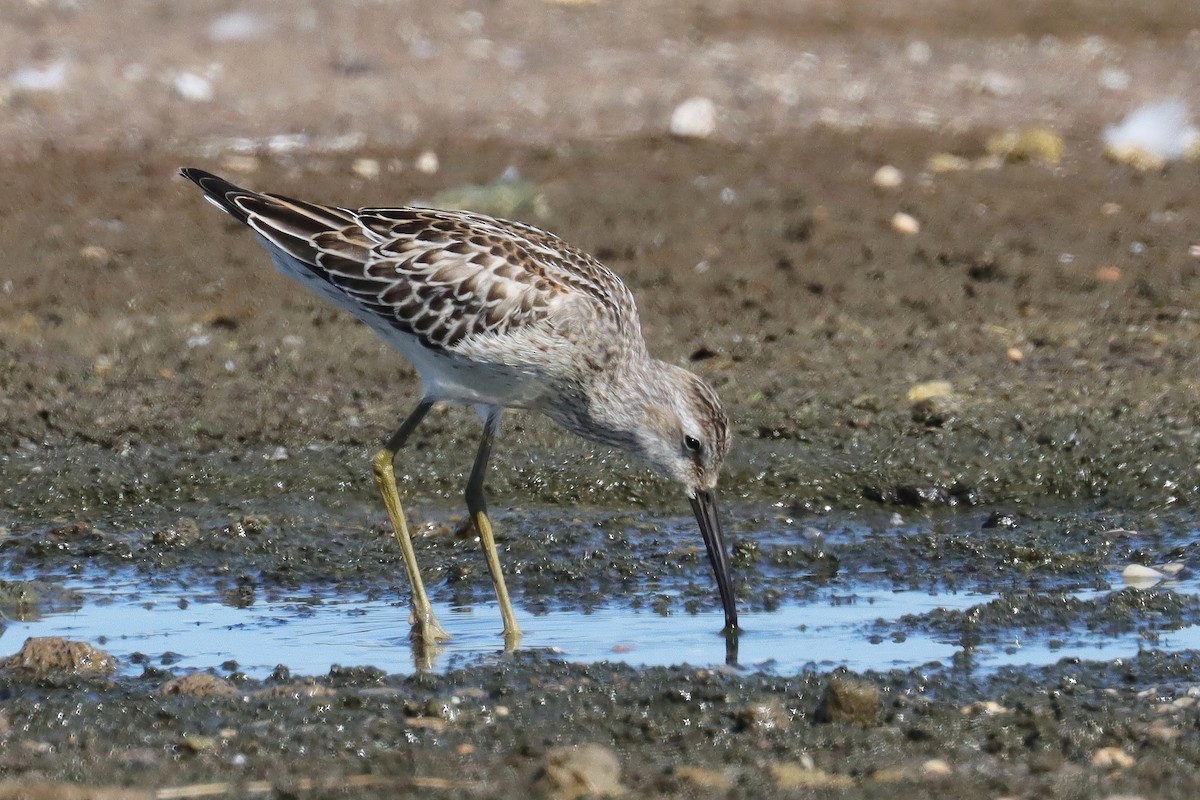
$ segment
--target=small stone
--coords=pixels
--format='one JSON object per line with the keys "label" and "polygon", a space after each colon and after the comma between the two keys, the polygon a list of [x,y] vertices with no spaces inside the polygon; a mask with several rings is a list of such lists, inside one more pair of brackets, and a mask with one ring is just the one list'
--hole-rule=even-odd
{"label": "small stone", "polygon": [[942,173],[959,172],[969,170],[971,165],[969,160],[963,157],[947,153],[939,153],[930,157],[927,163],[927,168],[934,173]]}
{"label": "small stone", "polygon": [[1131,80],[1130,74],[1125,70],[1113,67],[1106,67],[1100,71],[1098,78],[1098,82],[1101,87],[1110,91],[1124,91],[1130,86]]}
{"label": "small stone", "polygon": [[556,800],[574,800],[585,795],[597,797],[622,795],[626,791],[620,782],[620,765],[614,751],[597,743],[553,748],[547,751],[538,784]]}
{"label": "small stone", "polygon": [[849,776],[829,773],[821,769],[794,762],[777,762],[770,765],[769,770],[778,788],[783,789],[797,789],[810,788],[814,789],[831,788],[851,788],[855,786],[855,781]]}
{"label": "small stone", "polygon": [[415,169],[423,174],[431,175],[437,173],[440,167],[439,160],[437,154],[430,150],[426,150],[419,155],[414,163]]}
{"label": "small stone", "polygon": [[903,173],[897,167],[890,165],[885,165],[878,168],[874,174],[872,180],[873,184],[878,188],[885,189],[893,189],[898,187],[903,184],[904,177]]}
{"label": "small stone", "polygon": [[908,403],[915,404],[934,399],[947,398],[953,396],[953,388],[950,382],[942,380],[936,380],[912,385],[907,394]]}
{"label": "small stone", "polygon": [[926,761],[921,765],[921,773],[923,777],[930,778],[938,778],[947,776],[952,774],[953,770],[951,766],[946,760],[938,758],[934,758]]}
{"label": "small stone", "polygon": [[224,171],[242,174],[248,174],[256,172],[260,167],[260,162],[257,156],[241,154],[227,154],[221,157],[221,164]]}
{"label": "small stone", "polygon": [[993,96],[1000,97],[1010,96],[1019,92],[1021,88],[1020,81],[1007,75],[989,69],[981,75],[979,85],[982,91]]}
{"label": "small stone", "polygon": [[1032,161],[1050,164],[1060,163],[1065,151],[1065,144],[1060,134],[1048,129],[1035,127],[1016,131],[1007,131],[989,136],[985,145],[985,151],[990,156],[997,157],[1008,163]]}
{"label": "small stone", "polygon": [[904,212],[898,212],[891,218],[891,227],[896,231],[905,235],[914,235],[920,232],[920,224],[918,220],[911,215]]}
{"label": "small stone", "polygon": [[105,266],[111,263],[112,257],[109,251],[104,247],[97,245],[86,245],[80,249],[79,254],[81,258],[97,266]]}
{"label": "small stone", "polygon": [[1019,524],[1018,516],[1014,512],[997,510],[991,513],[982,525],[982,529],[1005,529],[1009,530],[1017,528]]}
{"label": "small stone", "polygon": [[1025,357],[1023,351],[1019,348],[1015,347],[1011,347],[1006,350],[1006,358],[1011,362],[1015,364],[1022,363]]}
{"label": "small stone", "polygon": [[791,721],[791,717],[783,706],[775,699],[770,699],[759,702],[753,702],[743,707],[734,717],[742,730],[770,730],[786,728]]}
{"label": "small stone", "polygon": [[380,164],[378,160],[370,158],[359,158],[354,160],[351,167],[353,173],[364,179],[372,180],[378,177],[381,171]]}
{"label": "small stone", "polygon": [[185,734],[177,743],[177,747],[195,753],[211,752],[219,746],[219,740],[215,737],[192,734]]}
{"label": "small stone", "polygon": [[692,97],[677,106],[671,116],[669,130],[672,135],[684,138],[708,138],[716,131],[717,115],[716,107],[711,99],[704,97]]}
{"label": "small stone", "polygon": [[284,446],[277,446],[271,455],[270,460],[277,462],[287,460],[289,457],[289,452]]}
{"label": "small stone", "polygon": [[213,20],[208,27],[208,36],[211,42],[220,42],[246,41],[261,38],[270,33],[271,26],[262,19],[249,11],[234,11],[222,15]]}
{"label": "small stone", "polygon": [[238,694],[235,688],[228,680],[206,673],[195,673],[167,681],[160,689],[160,693],[165,696],[186,696],[203,698],[212,697],[230,697]]}
{"label": "small stone", "polygon": [[180,547],[189,545],[199,540],[202,534],[198,522],[191,518],[181,518],[171,525],[152,534],[151,539],[154,544],[161,546]]}
{"label": "small stone", "polygon": [[929,44],[921,40],[914,40],[908,44],[905,50],[905,55],[909,62],[919,65],[925,65],[932,59],[932,50]]}
{"label": "small stone", "polygon": [[1093,766],[1103,769],[1121,769],[1129,767],[1135,763],[1135,759],[1121,748],[1112,746],[1100,748],[1093,753],[1091,760]]}
{"label": "small stone", "polygon": [[871,780],[876,783],[898,783],[908,780],[908,776],[902,768],[896,767],[877,769],[871,773]]}
{"label": "small stone", "polygon": [[38,676],[66,673],[78,675],[108,675],[115,671],[117,659],[85,642],[72,641],[59,637],[31,637],[26,639],[20,650],[15,654],[0,662],[0,668],[16,672],[28,673]]}
{"label": "small stone", "polygon": [[1147,588],[1165,580],[1168,576],[1153,568],[1137,564],[1130,564],[1123,569],[1122,578],[1126,584],[1134,588]]}
{"label": "small stone", "polygon": [[1122,276],[1122,272],[1120,268],[1112,265],[1107,265],[1097,268],[1095,275],[1098,280],[1102,282],[1111,283],[1119,281]]}
{"label": "small stone", "polygon": [[1011,713],[1011,710],[997,702],[988,700],[976,702],[963,707],[960,712],[966,716],[993,716],[1003,714]]}
{"label": "small stone", "polygon": [[1122,212],[1123,208],[1120,203],[1110,202],[1106,202],[1101,207],[1100,211],[1103,216],[1114,216]]}
{"label": "small stone", "polygon": [[1183,735],[1183,731],[1178,727],[1162,719],[1156,719],[1149,724],[1145,731],[1146,737],[1164,742],[1171,742]]}
{"label": "small stone", "polygon": [[180,74],[174,79],[173,84],[176,93],[180,98],[189,102],[206,103],[213,101],[214,93],[212,84],[208,79],[190,72],[185,72]]}
{"label": "small stone", "polygon": [[30,67],[23,67],[11,73],[8,77],[7,83],[14,91],[35,92],[59,91],[66,87],[70,63],[67,58],[61,58],[42,68]]}
{"label": "small stone", "polygon": [[728,776],[718,770],[694,766],[681,766],[676,768],[674,774],[684,783],[700,788],[722,790],[730,790],[733,786],[733,780]]}
{"label": "small stone", "polygon": [[878,725],[881,701],[878,687],[873,684],[858,680],[844,677],[834,677],[829,680],[822,699],[814,715],[818,721],[836,723],[850,723],[866,726]]}

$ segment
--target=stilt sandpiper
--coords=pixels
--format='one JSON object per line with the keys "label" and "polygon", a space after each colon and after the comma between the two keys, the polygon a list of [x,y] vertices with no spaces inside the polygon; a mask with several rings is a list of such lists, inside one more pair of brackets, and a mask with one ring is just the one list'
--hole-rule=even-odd
{"label": "stilt sandpiper", "polygon": [[712,387],[687,370],[649,356],[632,294],[618,277],[595,259],[537,227],[466,212],[414,207],[347,209],[245,190],[200,169],[184,168],[180,174],[198,185],[209,201],[255,231],[279,270],[334,304],[352,313],[411,361],[422,379],[422,400],[374,457],[373,468],[412,584],[413,638],[427,643],[448,636],[435,617],[419,571],[394,477],[394,457],[436,401],[476,405],[484,419],[483,432],[466,488],[465,502],[482,544],[502,614],[506,643],[515,647],[520,633],[505,583],[485,501],[484,474],[505,408],[537,410],[583,438],[625,450],[682,485],[697,519],[722,602],[726,632],[732,641],[738,632],[736,602],[713,490],[731,442],[727,418]]}

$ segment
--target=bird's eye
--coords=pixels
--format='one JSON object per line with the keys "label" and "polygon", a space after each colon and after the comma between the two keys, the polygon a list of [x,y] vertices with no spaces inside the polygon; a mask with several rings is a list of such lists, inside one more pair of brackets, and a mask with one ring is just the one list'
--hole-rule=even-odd
{"label": "bird's eye", "polygon": [[685,436],[684,441],[684,445],[686,450],[693,453],[700,453],[702,446],[700,441],[694,437],[690,436]]}

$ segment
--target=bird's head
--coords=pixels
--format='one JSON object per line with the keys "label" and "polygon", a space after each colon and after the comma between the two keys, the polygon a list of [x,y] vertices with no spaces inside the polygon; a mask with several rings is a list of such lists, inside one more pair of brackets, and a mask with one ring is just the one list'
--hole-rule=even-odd
{"label": "bird's head", "polygon": [[730,446],[728,419],[715,392],[707,383],[687,370],[660,361],[656,366],[663,372],[655,377],[659,390],[646,406],[643,424],[637,432],[639,448],[646,461],[660,473],[682,484],[689,498],[694,498],[698,492],[710,492],[715,488],[721,468]]}
{"label": "bird's head", "polygon": [[654,385],[649,392],[643,419],[636,433],[641,455],[658,471],[682,484],[695,514],[716,579],[725,615],[725,631],[733,638],[738,630],[735,593],[726,555],[723,532],[717,508],[714,490],[731,441],[727,417],[715,393],[707,383],[686,370],[661,362],[654,367],[659,371],[648,381]]}

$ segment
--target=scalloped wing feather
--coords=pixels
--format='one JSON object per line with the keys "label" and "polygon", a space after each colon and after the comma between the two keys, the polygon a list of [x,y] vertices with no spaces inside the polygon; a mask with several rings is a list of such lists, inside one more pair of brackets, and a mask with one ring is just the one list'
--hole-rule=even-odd
{"label": "scalloped wing feather", "polygon": [[247,191],[200,170],[186,170],[184,175],[197,183],[216,204],[250,226],[266,240],[346,295],[362,312],[384,320],[391,326],[418,337],[425,346],[451,350],[470,337],[502,336],[512,330],[547,322],[553,328],[553,310],[569,299],[584,298],[618,327],[638,323],[632,296],[618,278],[595,259],[534,226],[463,212],[413,207],[348,209],[305,202],[279,195]]}

